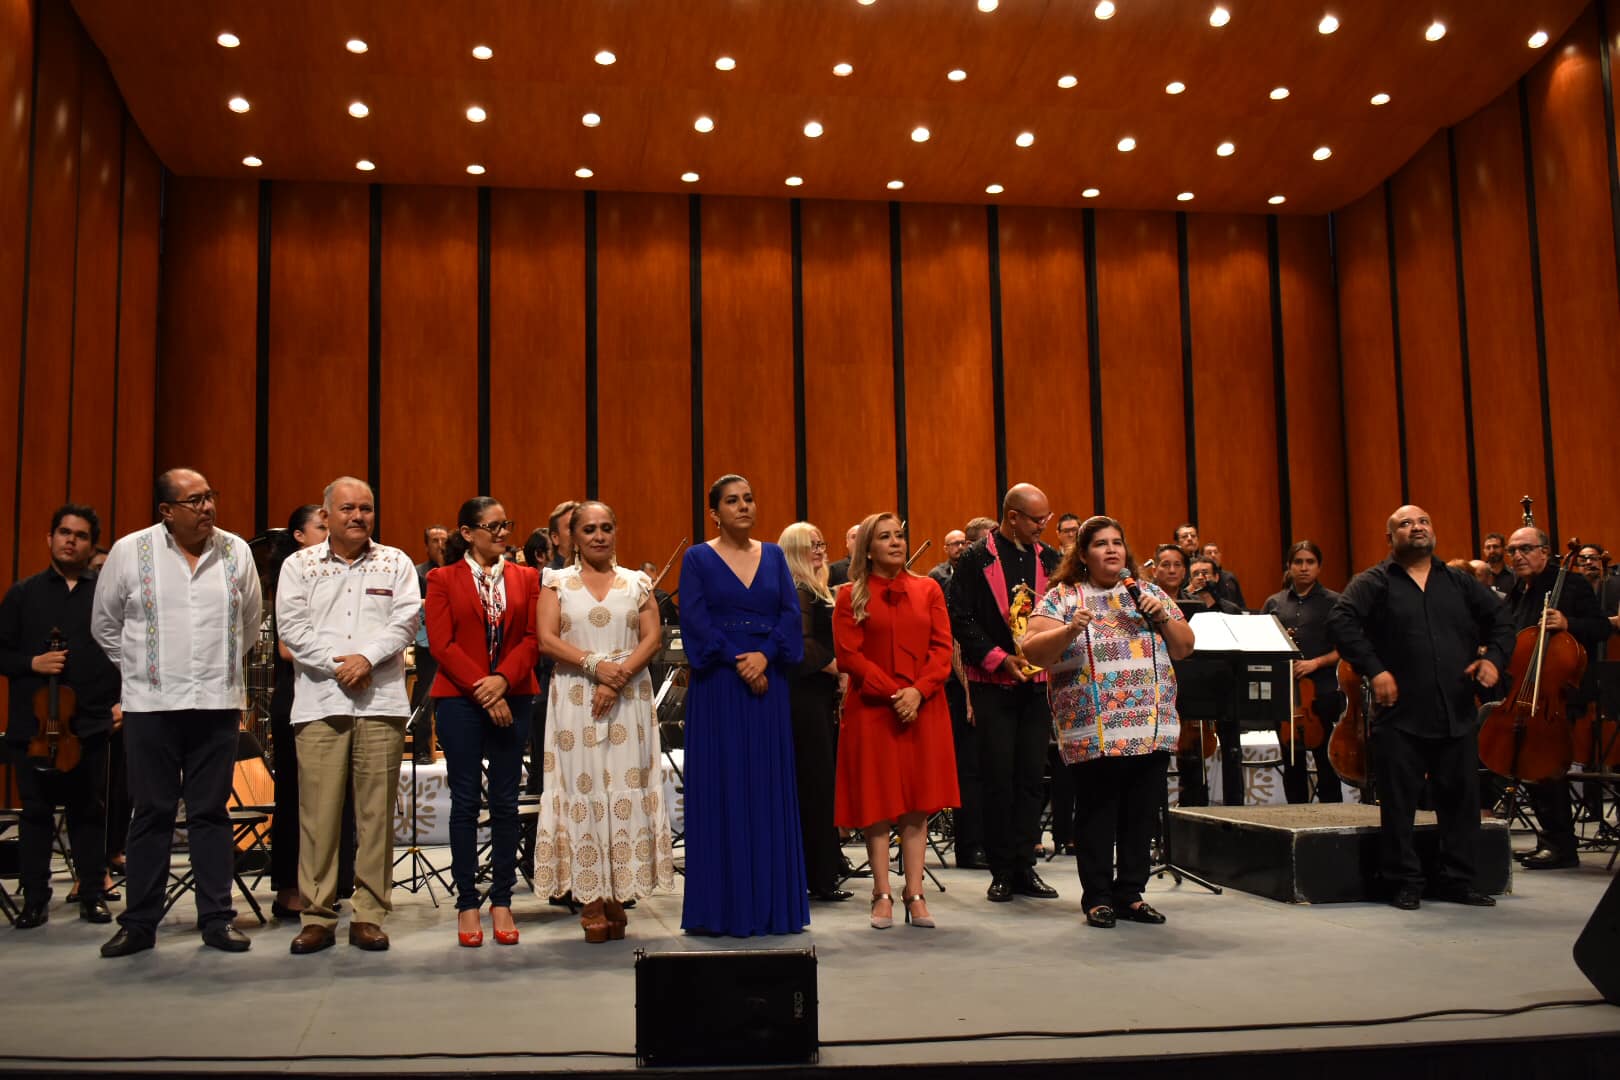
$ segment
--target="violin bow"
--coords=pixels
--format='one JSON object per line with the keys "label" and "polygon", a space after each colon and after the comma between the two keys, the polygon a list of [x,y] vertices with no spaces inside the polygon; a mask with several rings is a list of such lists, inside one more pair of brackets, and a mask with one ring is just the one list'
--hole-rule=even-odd
{"label": "violin bow", "polygon": [[652,580],[652,589],[656,590],[673,565],[676,558],[689,541],[689,537],[683,536],[656,577]]}

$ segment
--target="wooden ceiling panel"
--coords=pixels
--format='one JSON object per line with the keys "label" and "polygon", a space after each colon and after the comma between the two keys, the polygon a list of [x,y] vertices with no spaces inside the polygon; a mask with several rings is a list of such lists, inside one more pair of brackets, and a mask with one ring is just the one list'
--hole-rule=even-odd
{"label": "wooden ceiling panel", "polygon": [[[960,202],[989,201],[985,186],[1001,183],[1007,203],[1261,211],[1272,194],[1286,195],[1285,212],[1321,212],[1346,204],[1398,169],[1433,133],[1486,105],[1540,58],[1525,42],[1539,28],[1556,41],[1587,0],[1340,0],[1325,7],[1293,0],[1224,0],[1232,21],[1211,29],[1205,0],[1119,0],[1112,20],[1096,20],[1090,0],[1004,0],[991,15],[967,0],[568,0],[284,0],[259,6],[213,0],[73,0],[79,15],[110,63],[133,114],[164,162],[179,175],[541,187]],[[1329,7],[1342,21],[1336,34],[1318,34],[1316,22]],[[1423,28],[1438,18],[1449,30],[1439,43],[1424,41]],[[239,93],[253,104],[239,116],[224,103]],[[482,125],[464,118],[472,103],[489,110]],[[819,140],[801,134],[810,119],[826,127]],[[363,56],[343,48],[350,36],[369,43]],[[371,108],[362,121],[346,114],[357,99]],[[240,48],[219,47],[219,32],[238,34]],[[693,131],[698,115],[714,118],[714,132]],[[496,50],[491,61],[472,58],[476,43]],[[593,62],[600,48],[617,54],[611,67]],[[1235,141],[1236,155],[1219,159],[1216,144]],[[915,125],[931,129],[928,143],[910,141]],[[1139,144],[1131,154],[1114,149],[1127,134]],[[579,122],[587,110],[603,117],[594,130]],[[715,70],[719,55],[734,57],[735,71]],[[1032,148],[1014,145],[1020,131],[1034,132]],[[356,172],[358,158],[376,161],[375,173]],[[1321,145],[1334,149],[1326,163],[1310,156]],[[833,75],[836,62],[853,64],[850,77]],[[1368,102],[1380,90],[1393,99],[1380,108]],[[240,163],[250,153],[265,163],[256,171]],[[1164,93],[1172,79],[1188,87],[1181,95]],[[1269,99],[1274,86],[1289,88],[1287,100]]]}

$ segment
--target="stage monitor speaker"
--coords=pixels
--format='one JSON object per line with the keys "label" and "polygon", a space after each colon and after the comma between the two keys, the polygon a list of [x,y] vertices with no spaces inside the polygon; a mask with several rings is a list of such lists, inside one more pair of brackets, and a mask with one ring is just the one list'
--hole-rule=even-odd
{"label": "stage monitor speaker", "polygon": [[1573,953],[1577,966],[1609,1004],[1620,1005],[1620,875],[1612,880],[1574,946]]}
{"label": "stage monitor speaker", "polygon": [[745,1065],[815,1063],[818,1059],[816,965],[814,949],[636,953],[636,1055],[640,1066]]}

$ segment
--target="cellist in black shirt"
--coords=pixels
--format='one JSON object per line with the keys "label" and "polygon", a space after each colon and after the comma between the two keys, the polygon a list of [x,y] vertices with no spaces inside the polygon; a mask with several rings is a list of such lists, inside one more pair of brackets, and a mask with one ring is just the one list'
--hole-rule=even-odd
{"label": "cellist in black shirt", "polygon": [[1433,893],[1437,898],[1477,906],[1493,906],[1495,900],[1472,887],[1480,822],[1475,692],[1496,685],[1514,643],[1508,610],[1490,589],[1468,574],[1451,569],[1434,556],[1436,541],[1433,523],[1421,507],[1407,505],[1392,513],[1385,528],[1391,556],[1353,578],[1329,614],[1329,634],[1342,656],[1371,686],[1377,708],[1371,738],[1381,800],[1380,870],[1394,906],[1408,911],[1420,906],[1425,877],[1414,846],[1414,818],[1426,774],[1431,783],[1440,836],[1440,853]]}
{"label": "cellist in black shirt", "polygon": [[[1329,737],[1345,703],[1336,678],[1337,665],[1340,658],[1328,635],[1328,617],[1340,594],[1318,584],[1322,553],[1314,541],[1304,540],[1291,545],[1285,562],[1290,586],[1266,599],[1262,612],[1276,615],[1293,637],[1304,658],[1293,663],[1293,677],[1298,681],[1311,680],[1315,692],[1311,707]],[[1308,768],[1298,747],[1284,756],[1284,787],[1288,803],[1309,802]],[[1335,803],[1343,801],[1341,782],[1329,760],[1327,739],[1311,752],[1317,765],[1317,794],[1320,802]]]}

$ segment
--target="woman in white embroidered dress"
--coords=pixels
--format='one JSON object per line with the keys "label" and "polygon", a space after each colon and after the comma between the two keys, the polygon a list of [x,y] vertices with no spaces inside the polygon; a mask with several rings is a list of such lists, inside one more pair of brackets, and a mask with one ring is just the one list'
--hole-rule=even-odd
{"label": "woman in white embroidered dress", "polygon": [[1075,832],[1083,907],[1089,925],[1111,928],[1118,918],[1157,925],[1166,919],[1141,898],[1151,866],[1150,849],[1155,820],[1164,801],[1168,759],[1177,741],[1176,682],[1171,663],[1193,652],[1193,636],[1175,603],[1151,582],[1138,583],[1128,575],[1133,564],[1121,523],[1107,516],[1093,516],[1083,523],[1028,624],[1022,651],[1031,662],[1051,668],[1048,691],[1061,758],[1071,769],[1078,796]]}
{"label": "woman in white embroidered dress", "polygon": [[581,906],[585,939],[594,943],[625,936],[625,902],[673,886],[673,858],[650,676],[646,668],[662,644],[658,610],[647,574],[622,568],[614,562],[616,518],[604,503],[589,501],[575,509],[569,531],[577,556],[574,564],[559,570],[545,569],[538,613],[540,649],[557,663],[550,687],[543,757],[545,777],[536,845],[535,888],[541,897],[571,893]]}

